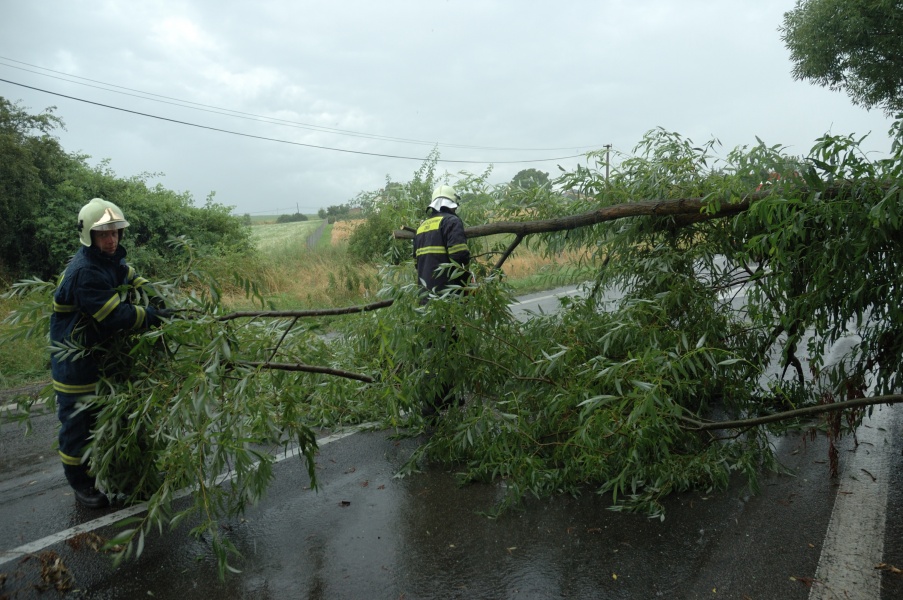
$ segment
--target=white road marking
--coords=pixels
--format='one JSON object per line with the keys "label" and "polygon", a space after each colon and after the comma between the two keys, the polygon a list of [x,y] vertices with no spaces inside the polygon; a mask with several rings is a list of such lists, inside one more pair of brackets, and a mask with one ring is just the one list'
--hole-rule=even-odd
{"label": "white road marking", "polygon": [[511,303],[511,306],[517,306],[541,302],[547,300],[561,298],[559,297],[574,295],[582,293],[580,290],[571,290],[558,294],[547,295],[529,299],[516,301]]}
{"label": "white road marking", "polygon": [[841,460],[848,456],[848,461],[843,465],[840,484],[815,575],[815,580],[809,595],[809,600],[826,600],[840,598],[848,600],[873,600],[880,597],[880,573],[874,567],[882,562],[890,469],[890,459],[893,437],[897,431],[900,415],[895,406],[877,408],[871,417],[866,417],[856,433],[860,445],[855,451],[841,455]]}
{"label": "white road marking", "polygon": [[[140,514],[148,509],[145,502],[111,513],[90,521],[86,522],[7,551],[0,552],[0,565],[11,562],[23,557],[40,551],[54,544],[60,543],[78,534],[89,532],[114,524],[124,519]],[[316,440],[319,448],[364,430],[379,425],[375,423],[366,423],[354,426]],[[274,462],[276,463],[300,455],[300,449],[294,447],[276,455]],[[185,488],[175,493],[173,499],[180,499],[192,493],[194,488]],[[235,474],[227,473],[217,477],[216,484],[218,485],[233,478]]]}
{"label": "white road marking", "polygon": [[[8,404],[4,405],[0,405],[0,415],[9,412],[9,413],[18,412],[19,407],[18,404]],[[44,408],[46,403],[40,400],[32,403],[30,406],[31,409],[40,408]]]}

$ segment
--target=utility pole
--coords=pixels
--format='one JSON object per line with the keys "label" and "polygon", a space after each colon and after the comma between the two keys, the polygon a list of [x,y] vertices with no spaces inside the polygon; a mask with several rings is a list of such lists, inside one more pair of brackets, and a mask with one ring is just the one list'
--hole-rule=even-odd
{"label": "utility pole", "polygon": [[607,185],[609,179],[610,157],[610,151],[612,146],[611,144],[607,144],[603,147],[606,148],[606,158],[605,179]]}

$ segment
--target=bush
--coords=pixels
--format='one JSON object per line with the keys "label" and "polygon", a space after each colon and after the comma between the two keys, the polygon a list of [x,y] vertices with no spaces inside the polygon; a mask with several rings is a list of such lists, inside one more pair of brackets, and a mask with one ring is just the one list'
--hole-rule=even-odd
{"label": "bush", "polygon": [[362,223],[355,227],[348,240],[348,253],[356,260],[364,262],[376,262],[384,259],[393,264],[398,264],[410,255],[411,249],[410,241],[394,239],[393,234],[395,226],[390,216],[383,212],[373,213]]}
{"label": "bush", "polygon": [[171,237],[189,237],[198,254],[224,255],[251,252],[250,232],[240,219],[231,215],[231,208],[214,202],[211,194],[203,208],[194,207],[190,193],[178,193],[159,186],[147,186],[148,173],[129,178],[117,177],[106,160],[93,168],[86,163],[87,156],[66,153],[51,133],[63,123],[48,110],[39,115],[30,115],[23,108],[0,97],[0,162],[4,167],[0,174],[0,220],[11,225],[0,232],[0,269],[5,277],[18,278],[34,275],[47,279],[61,272],[69,259],[80,247],[76,226],[78,211],[92,198],[99,197],[117,203],[131,224],[125,235],[130,261],[148,278],[166,278],[178,272],[187,257],[169,243]]}
{"label": "bush", "polygon": [[276,222],[279,223],[283,223],[296,222],[307,221],[308,217],[306,215],[299,213],[295,213],[290,215],[288,214],[283,215],[279,215]]}

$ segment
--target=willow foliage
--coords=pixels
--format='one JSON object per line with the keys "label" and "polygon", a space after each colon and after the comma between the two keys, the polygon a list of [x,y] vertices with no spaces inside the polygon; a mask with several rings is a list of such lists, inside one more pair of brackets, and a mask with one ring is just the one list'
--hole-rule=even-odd
{"label": "willow foliage", "polygon": [[[147,501],[147,511],[122,523],[124,530],[108,543],[120,559],[142,552],[145,537],[155,529],[191,522],[193,534],[210,538],[222,572],[229,568],[228,555],[235,550],[219,526],[221,520],[239,514],[263,495],[270,481],[277,451],[291,449],[299,454],[312,481],[315,438],[310,422],[328,424],[329,417],[311,412],[311,396],[324,387],[321,381],[280,372],[267,372],[244,362],[298,359],[297,349],[303,349],[305,360],[323,363],[330,359],[326,343],[306,327],[289,327],[291,321],[225,320],[218,283],[199,271],[190,270],[176,283],[156,282],[154,287],[181,316],[147,332],[113,337],[104,347],[91,350],[74,346],[51,348],[51,352],[67,353],[93,351],[100,355],[103,378],[91,407],[100,410],[87,458],[103,489],[127,504]],[[6,319],[5,339],[14,341],[19,336],[46,335],[54,285],[36,279],[17,283],[9,293],[22,297],[20,308]],[[252,282],[240,281],[252,297],[261,298]],[[52,390],[48,387],[46,401],[53,407]],[[186,504],[178,501],[187,494],[191,500]],[[130,298],[134,302],[147,302],[146,298]]]}
{"label": "willow foliage", "polygon": [[[365,353],[382,358],[381,391],[411,411],[435,381],[426,371],[437,368],[467,403],[451,411],[408,467],[415,471],[421,459],[437,461],[456,469],[463,481],[504,481],[510,504],[525,496],[596,489],[618,509],[640,510],[663,517],[660,498],[674,491],[723,489],[734,472],[744,473],[754,488],[761,470],[778,468],[766,435],[808,422],[756,428],[732,436],[694,430],[692,423],[719,418],[752,417],[782,409],[900,390],[903,326],[898,299],[903,248],[901,244],[900,127],[897,123],[892,159],[870,162],[853,137],[824,136],[807,157],[787,156],[778,145],[736,149],[723,160],[713,158],[716,140],[701,146],[665,130],[650,131],[630,156],[623,156],[606,180],[602,152],[589,156],[597,165],[562,174],[555,183],[559,192],[505,190],[493,208],[496,219],[534,220],[579,214],[605,206],[650,199],[707,198],[708,206],[698,218],[666,217],[634,218],[544,235],[541,241],[550,252],[589,250],[584,265],[590,276],[584,297],[564,300],[560,311],[521,323],[510,315],[511,291],[498,273],[487,273],[470,295],[435,300],[424,308],[414,307],[405,273],[394,273],[402,302],[372,317],[374,333],[359,328],[358,341]],[[729,219],[705,219],[725,204],[753,197],[752,209]]]}
{"label": "willow foliage", "polygon": [[[641,200],[706,198],[706,210],[694,216],[632,218],[538,236],[531,242],[553,254],[568,250],[583,256],[584,295],[561,300],[560,311],[521,321],[510,312],[514,294],[503,273],[489,266],[506,241],[472,239],[478,283],[421,306],[410,259],[394,251],[383,271],[381,298],[394,300],[389,307],[335,319],[338,336],[321,336],[314,319],[268,315],[260,291],[251,281],[238,282],[265,309],[255,317],[229,319],[218,295],[221,284],[190,267],[178,281],[157,287],[184,316],[108,349],[108,372],[97,400],[101,413],[89,459],[106,488],[148,501],[148,510],[112,542],[124,544],[123,556],[141,550],[146,533],[192,516],[198,524],[193,532],[211,537],[224,572],[231,547],[216,524],[261,497],[270,481],[275,450],[297,446],[312,478],[316,427],[377,420],[403,434],[422,431],[421,402],[447,383],[461,402],[446,413],[404,470],[412,474],[428,460],[455,469],[462,481],[500,481],[508,492],[501,508],[527,497],[596,490],[611,507],[663,517],[661,498],[675,491],[723,489],[735,472],[745,474],[753,488],[762,470],[778,468],[767,436],[796,423],[718,435],[692,426],[702,420],[760,415],[778,409],[900,389],[903,348],[901,215],[903,211],[901,125],[896,123],[892,158],[870,162],[853,137],[820,138],[808,157],[794,157],[761,143],[715,159],[716,141],[700,146],[664,129],[649,132],[631,155],[620,156],[607,177],[604,152],[588,154],[589,165],[560,175],[553,185],[535,189],[488,187],[484,177],[466,176],[458,183],[468,199],[460,210],[467,224],[548,219]],[[6,320],[7,335],[45,336],[52,285],[31,279],[11,290],[23,298],[21,308]],[[411,184],[396,186],[382,216],[415,226],[425,181],[433,181],[431,164]],[[721,206],[753,198],[750,210],[729,218],[712,218]],[[272,368],[276,365],[320,365],[358,378]],[[838,340],[853,340],[841,360],[828,354]],[[189,506],[175,509],[180,490],[191,490]]]}

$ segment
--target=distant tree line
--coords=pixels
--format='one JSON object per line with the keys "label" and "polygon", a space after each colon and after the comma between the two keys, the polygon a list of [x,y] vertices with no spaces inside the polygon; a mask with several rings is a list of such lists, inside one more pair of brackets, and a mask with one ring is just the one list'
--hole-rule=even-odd
{"label": "distant tree line", "polygon": [[166,189],[160,185],[150,186],[147,180],[156,174],[147,173],[127,178],[117,177],[105,160],[94,168],[87,163],[89,156],[66,152],[52,133],[65,125],[51,107],[38,114],[31,114],[19,104],[0,96],[0,223],[0,278],[10,280],[28,276],[51,277],[60,272],[79,245],[76,226],[78,212],[91,198],[101,197],[121,206],[130,224],[125,236],[130,259],[147,277],[165,277],[180,268],[186,256],[167,242],[172,236],[188,236],[197,252],[222,254],[252,251],[249,231],[238,218],[231,215],[231,207],[215,202],[211,192],[202,208],[194,206],[191,195]]}
{"label": "distant tree line", "polygon": [[290,214],[279,215],[277,219],[277,223],[281,223],[300,222],[309,220],[307,216],[301,213],[296,213]]}
{"label": "distant tree line", "polygon": [[334,223],[336,220],[340,220],[350,218],[354,213],[359,212],[350,204],[341,204],[327,207],[326,209],[321,208],[318,212],[319,219],[327,219],[330,223]]}
{"label": "distant tree line", "polygon": [[[392,232],[401,225],[416,226],[425,216],[434,186],[446,181],[435,174],[439,155],[433,153],[414,174],[411,180],[405,183],[390,181],[380,190],[360,194],[352,203],[364,221],[354,229],[348,241],[348,252],[354,259],[367,262],[378,262],[385,259],[396,265],[410,257],[411,243],[395,239]],[[461,200],[460,214],[466,223],[485,223],[492,219],[490,208],[503,200],[516,203],[525,208],[548,202],[551,186],[549,174],[532,168],[519,171],[509,183],[490,188],[486,183],[489,173],[478,175],[466,174],[454,183]]]}

